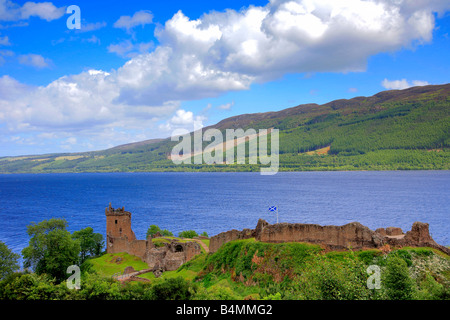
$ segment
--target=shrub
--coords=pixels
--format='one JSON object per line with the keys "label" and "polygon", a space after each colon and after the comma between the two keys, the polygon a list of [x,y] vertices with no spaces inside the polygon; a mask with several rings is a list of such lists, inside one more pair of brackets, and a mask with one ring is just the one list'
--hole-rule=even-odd
{"label": "shrub", "polygon": [[190,286],[186,280],[181,277],[171,278],[155,284],[152,288],[152,292],[151,297],[154,300],[189,300],[191,296],[191,291],[189,290]]}
{"label": "shrub", "polygon": [[17,272],[10,275],[0,282],[0,299],[23,300],[50,300],[71,299],[72,294],[64,283],[57,285],[54,280],[45,274],[39,275],[35,273],[25,272]]}
{"label": "shrub", "polygon": [[222,286],[214,286],[208,289],[201,290],[196,294],[195,298],[199,300],[238,300],[242,298],[234,292],[231,288]]}
{"label": "shrub", "polygon": [[107,278],[99,276],[95,274],[86,274],[86,277],[83,278],[81,282],[81,288],[79,291],[79,293],[83,299],[92,300],[110,300],[121,299],[122,297],[120,293],[120,284],[111,278]]}
{"label": "shrub", "polygon": [[427,273],[425,274],[423,279],[419,282],[420,286],[418,293],[418,299],[423,300],[445,300],[448,293],[443,285],[437,282],[433,277],[433,276]]}
{"label": "shrub", "polygon": [[159,232],[162,236],[173,236],[172,232],[171,232],[168,230],[167,229],[161,230],[159,226],[155,225],[150,225],[150,226],[147,231],[146,235],[147,239],[149,236],[153,236],[157,233]]}
{"label": "shrub", "polygon": [[388,259],[385,271],[383,273],[382,283],[383,283],[386,289],[386,293],[389,299],[394,300],[409,300],[414,298],[415,288],[414,282],[410,277],[407,262],[401,258],[394,256]]}
{"label": "shrub", "polygon": [[187,238],[193,238],[198,236],[197,232],[193,230],[187,230],[185,231],[181,231],[178,235],[178,237]]}

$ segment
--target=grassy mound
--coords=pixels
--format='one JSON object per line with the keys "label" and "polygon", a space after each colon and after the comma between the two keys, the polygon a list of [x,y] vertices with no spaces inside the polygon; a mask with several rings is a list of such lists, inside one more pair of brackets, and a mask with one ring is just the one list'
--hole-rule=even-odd
{"label": "grassy mound", "polygon": [[118,273],[122,274],[126,267],[131,266],[136,270],[140,270],[147,269],[149,266],[138,257],[124,252],[121,253],[113,254],[105,254],[97,258],[91,259],[89,261],[92,266],[92,270],[96,271],[100,275],[106,277],[110,277]]}
{"label": "grassy mound", "polygon": [[[203,285],[205,297],[214,297],[236,299],[244,298],[283,299],[312,299],[316,300],[329,299],[359,300],[374,299],[450,299],[450,257],[437,250],[426,248],[404,248],[385,253],[380,250],[338,251],[326,252],[317,245],[302,243],[291,243],[275,244],[258,242],[251,239],[228,242],[215,253],[207,257],[203,270],[199,272],[196,280]],[[381,289],[369,289],[368,284],[369,278],[372,274],[368,266],[379,266]]]}
{"label": "grassy mound", "polygon": [[[397,249],[387,252],[375,249],[355,251],[335,251],[327,252],[319,246],[305,243],[286,243],[278,244],[258,242],[253,239],[232,241],[226,244],[213,254],[202,253],[176,270],[163,273],[161,277],[156,279],[152,273],[144,274],[140,276],[151,280],[149,285],[157,285],[181,278],[189,284],[189,289],[192,294],[190,298],[206,300],[213,299],[219,300],[234,299],[292,299],[299,300],[308,299],[319,300],[342,299],[346,300],[399,299],[430,299],[435,300],[450,299],[450,256],[430,248],[407,248]],[[130,264],[137,270],[148,268],[139,258],[123,254],[116,255],[105,255],[96,259],[92,259],[93,269],[103,275],[111,275],[122,270]],[[367,267],[378,266],[381,289],[369,289],[368,283],[372,274]],[[118,257],[122,258],[121,263],[116,262]]]}

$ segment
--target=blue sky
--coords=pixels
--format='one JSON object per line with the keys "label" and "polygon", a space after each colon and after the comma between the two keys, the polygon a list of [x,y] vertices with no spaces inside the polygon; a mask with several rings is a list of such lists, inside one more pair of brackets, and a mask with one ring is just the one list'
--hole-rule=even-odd
{"label": "blue sky", "polygon": [[[198,1],[64,1],[43,2],[0,0],[0,156],[4,156],[97,150],[135,141],[169,136],[177,128],[192,130],[195,121],[208,125],[238,114],[275,111],[306,103],[324,103],[337,99],[372,95],[380,91],[420,85],[449,83],[450,18],[448,1],[376,0],[344,0]],[[81,29],[68,29],[66,21],[72,16],[65,9],[71,5],[78,5],[81,13]]]}

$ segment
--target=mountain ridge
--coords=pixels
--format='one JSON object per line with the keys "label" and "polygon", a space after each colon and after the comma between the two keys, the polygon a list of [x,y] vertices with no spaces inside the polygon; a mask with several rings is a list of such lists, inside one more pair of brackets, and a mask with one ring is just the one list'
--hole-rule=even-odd
{"label": "mountain ridge", "polygon": [[[448,169],[448,156],[450,121],[450,84],[406,88],[402,90],[387,90],[368,97],[360,96],[349,99],[337,99],[321,105],[312,103],[300,105],[276,111],[238,115],[224,119],[203,129],[215,128],[222,131],[228,129],[249,129],[278,128],[280,132],[280,162],[282,169],[291,170],[343,170],[361,170],[361,166],[355,166],[355,160],[361,160],[372,152],[397,157],[402,153],[408,157],[417,157],[416,165],[410,165],[408,169]],[[72,153],[60,153],[0,158],[0,173],[53,172],[169,171],[254,171],[256,167],[252,165],[241,165],[193,166],[187,165],[175,166],[169,159],[170,151],[176,143],[167,138],[161,138],[129,143],[103,150]],[[317,166],[311,166],[298,156],[328,147],[329,151],[321,154],[322,158],[328,156],[327,160],[313,159],[320,162]],[[371,169],[369,162],[362,169],[376,170],[383,169],[378,163]],[[422,153],[440,149],[438,157]],[[335,166],[330,163],[343,160],[343,164]],[[388,165],[385,169],[402,169]],[[361,159],[351,159],[352,155]],[[438,165],[430,163],[438,160]],[[337,157],[330,162],[331,156]],[[287,165],[294,162],[295,166]]]}

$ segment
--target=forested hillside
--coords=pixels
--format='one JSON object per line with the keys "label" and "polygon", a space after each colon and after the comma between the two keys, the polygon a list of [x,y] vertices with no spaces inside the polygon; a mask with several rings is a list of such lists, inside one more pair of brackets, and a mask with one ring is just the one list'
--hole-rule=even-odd
{"label": "forested hillside", "polygon": [[[380,92],[372,97],[358,97],[348,100],[337,100],[323,105],[307,104],[275,112],[242,115],[226,119],[211,127],[224,131],[228,129],[261,129],[276,128],[280,130],[279,142],[280,146],[280,171],[323,170],[394,170],[417,169],[450,169],[450,84],[446,84]],[[134,143],[102,151],[68,154],[57,154],[0,158],[0,173],[83,172],[178,171],[259,171],[260,167],[256,164],[233,165],[217,164],[213,165],[201,164],[191,164],[175,165],[169,158],[172,149],[177,143],[168,138]]]}

